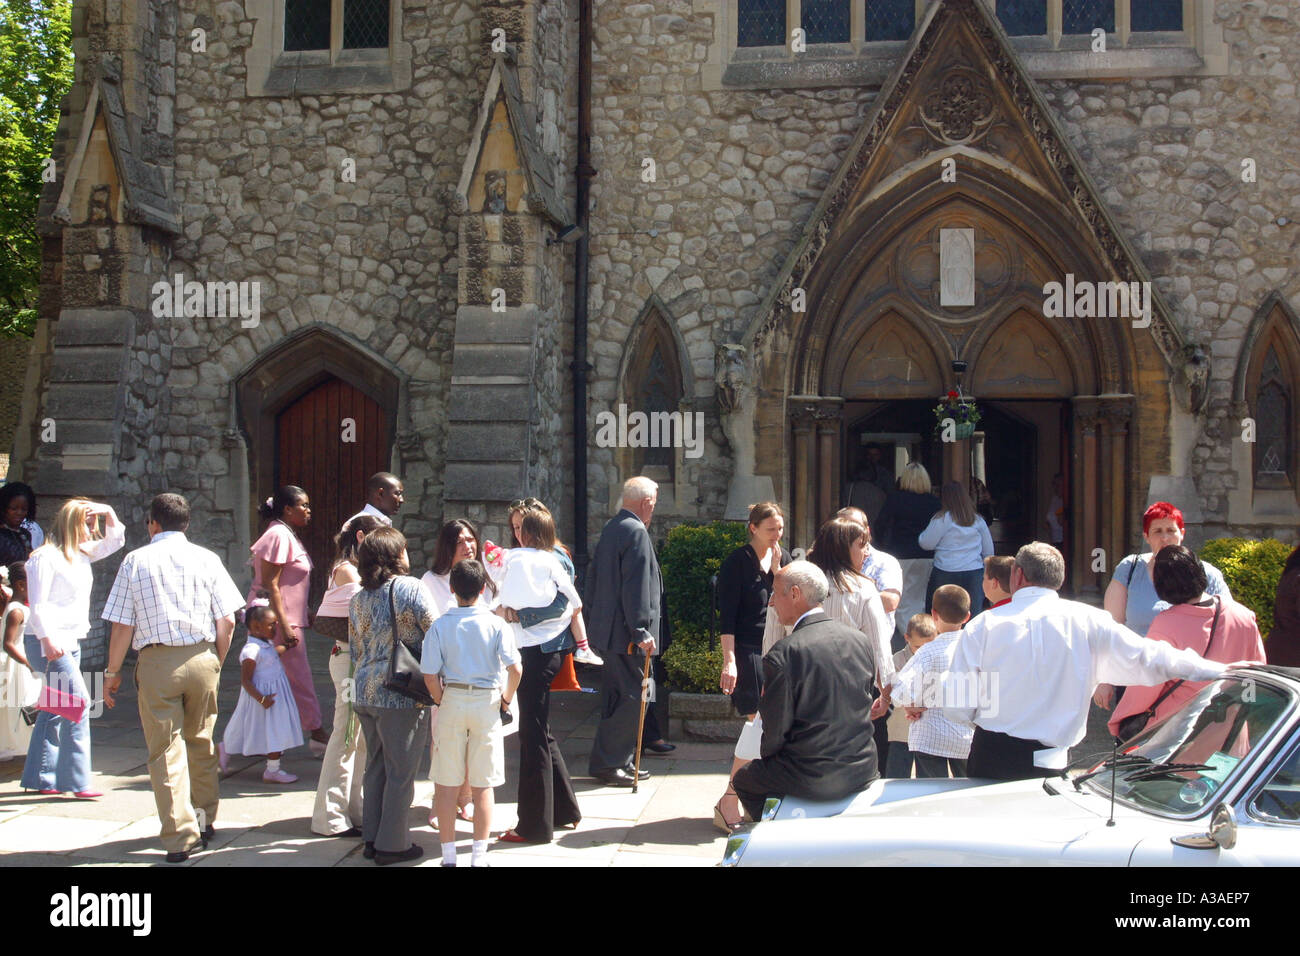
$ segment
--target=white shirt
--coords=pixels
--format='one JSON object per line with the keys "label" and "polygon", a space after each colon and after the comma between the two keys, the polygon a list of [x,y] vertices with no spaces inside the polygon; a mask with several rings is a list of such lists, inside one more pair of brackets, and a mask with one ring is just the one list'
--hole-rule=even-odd
{"label": "white shirt", "polygon": [[340,527],[340,532],[344,529],[356,518],[363,516],[371,516],[377,518],[383,525],[392,527],[392,519],[376,508],[368,502],[361,511],[348,518]]}
{"label": "white shirt", "polygon": [[[450,587],[449,578],[450,572],[435,576],[431,570],[425,572],[420,581],[429,594],[434,610],[435,619],[442,616],[450,609],[459,606],[456,598]],[[472,606],[477,607],[490,607],[484,595],[482,593]]]}
{"label": "white shirt", "polygon": [[80,552],[72,562],[66,560],[62,551],[51,544],[33,552],[26,562],[32,631],[39,637],[46,638],[66,652],[74,648],[88,635],[90,626],[89,615],[93,578],[91,564],[121,549],[125,541],[125,527],[120,523],[107,526],[104,538],[84,543]]}
{"label": "white shirt", "polygon": [[557,593],[563,593],[570,602],[559,617],[543,621],[526,629],[518,624],[513,625],[516,643],[519,648],[537,646],[558,636],[569,626],[574,612],[581,608],[582,602],[567,573],[554,553],[530,548],[512,549],[501,578],[497,604],[517,610],[524,608],[544,608],[554,601]]}
{"label": "white shirt", "polygon": [[216,554],[188,541],[182,531],[156,533],[151,543],[128,553],[120,566],[103,613],[104,620],[135,627],[132,644],[136,650],[152,644],[183,646],[215,641],[215,621],[233,613],[244,606],[244,598]]}
{"label": "white shirt", "polygon": [[960,572],[978,570],[983,568],[983,558],[994,554],[994,547],[988,527],[982,516],[976,515],[973,525],[963,526],[956,523],[948,511],[931,520],[917,538],[921,548],[934,551],[934,569],[947,572]]}
{"label": "white shirt", "polygon": [[[893,591],[901,598],[903,587],[903,574],[900,562],[891,555],[877,549],[868,546],[861,569],[861,573],[872,580],[880,592]],[[895,612],[885,612],[891,634],[895,627]]]}
{"label": "white shirt", "polygon": [[908,722],[907,742],[909,750],[935,756],[957,759],[967,759],[975,730],[971,725],[953,721],[938,707],[942,702],[942,677],[950,669],[954,651],[961,632],[955,631],[942,634],[920,648],[896,675],[892,698],[896,707],[915,706],[927,708],[918,720]]}
{"label": "white shirt", "polygon": [[985,611],[967,624],[955,646],[951,669],[943,681],[943,710],[949,718],[1024,739],[1040,741],[1050,749],[1035,753],[1036,766],[1058,769],[1065,767],[1069,749],[1084,737],[1091,696],[1099,683],[1151,686],[1175,677],[1196,681],[1215,679],[1227,670],[1224,664],[1207,661],[1190,650],[1179,650],[1164,642],[1145,639],[1115,621],[1104,610],[1061,598],[1053,589],[1026,586],[1015,592],[1008,604]]}

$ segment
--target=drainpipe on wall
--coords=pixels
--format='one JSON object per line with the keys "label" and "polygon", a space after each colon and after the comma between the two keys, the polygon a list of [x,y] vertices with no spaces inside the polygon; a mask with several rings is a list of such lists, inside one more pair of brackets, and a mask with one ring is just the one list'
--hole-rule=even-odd
{"label": "drainpipe on wall", "polygon": [[588,315],[589,227],[589,199],[590,183],[596,172],[591,165],[590,135],[591,123],[591,83],[593,0],[579,0],[577,156],[576,177],[576,224],[582,231],[575,245],[573,357],[571,367],[573,375],[574,517],[575,568],[580,585],[584,580],[588,557],[587,420],[587,378],[591,367],[586,361]]}

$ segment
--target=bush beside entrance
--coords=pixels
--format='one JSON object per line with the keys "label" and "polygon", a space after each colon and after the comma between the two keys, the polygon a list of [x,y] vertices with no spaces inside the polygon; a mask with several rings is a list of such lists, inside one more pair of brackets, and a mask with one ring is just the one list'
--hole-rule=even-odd
{"label": "bush beside entrance", "polygon": [[723,655],[719,646],[709,649],[709,632],[712,596],[709,579],[716,574],[725,558],[748,541],[745,525],[740,522],[715,521],[705,525],[679,525],[670,531],[659,556],[674,640],[662,660],[673,688],[690,693],[721,693],[718,683]]}
{"label": "bush beside entrance", "polygon": [[1199,557],[1222,572],[1234,599],[1254,611],[1261,635],[1266,638],[1273,625],[1273,616],[1276,591],[1283,567],[1292,547],[1276,539],[1255,540],[1239,538],[1218,538],[1207,541],[1198,552]]}

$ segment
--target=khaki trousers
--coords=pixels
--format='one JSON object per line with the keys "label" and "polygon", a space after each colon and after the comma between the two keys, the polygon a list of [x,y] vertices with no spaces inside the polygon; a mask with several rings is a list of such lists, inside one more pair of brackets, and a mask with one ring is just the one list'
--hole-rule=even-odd
{"label": "khaki trousers", "polygon": [[148,769],[162,827],[160,836],[166,852],[186,851],[198,841],[202,830],[214,822],[219,802],[219,764],[212,737],[216,720],[220,663],[212,642],[179,647],[152,645],[140,650],[136,666],[139,711],[148,752]]}
{"label": "khaki trousers", "polygon": [[[333,727],[323,759],[316,794],[311,827],[313,833],[329,837],[361,825],[363,805],[363,781],[366,764],[365,737],[358,719],[354,719],[351,701],[354,691],[348,682],[350,669],[350,655],[344,641],[342,652],[330,656],[329,669],[336,691]],[[348,724],[351,719],[351,743],[347,742]]]}

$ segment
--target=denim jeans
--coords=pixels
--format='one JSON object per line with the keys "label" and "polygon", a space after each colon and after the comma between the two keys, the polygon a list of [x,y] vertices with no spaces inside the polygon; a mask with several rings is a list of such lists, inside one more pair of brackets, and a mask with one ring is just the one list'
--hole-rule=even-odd
{"label": "denim jeans", "polygon": [[[52,789],[64,792],[83,792],[91,789],[90,706],[78,723],[41,710],[34,726],[21,780],[21,787],[34,790]],[[80,672],[80,646],[69,650],[56,660],[45,661],[39,639],[28,634],[24,640],[30,662],[44,661],[45,683],[63,692],[83,697],[89,703],[91,699]]]}

